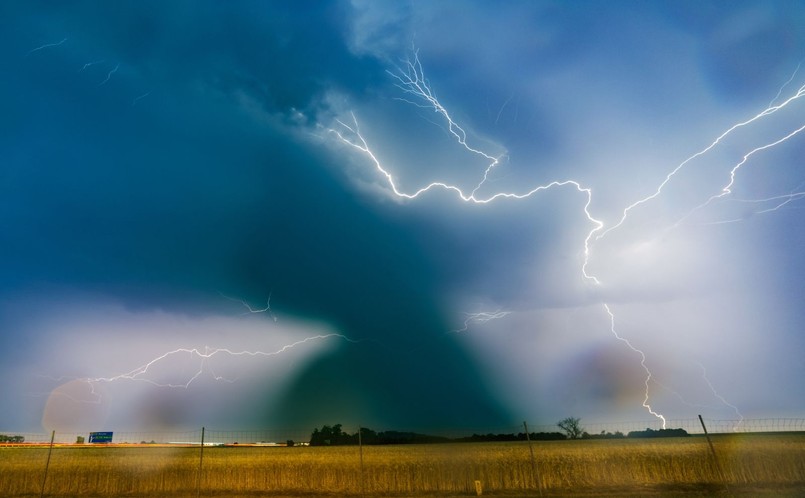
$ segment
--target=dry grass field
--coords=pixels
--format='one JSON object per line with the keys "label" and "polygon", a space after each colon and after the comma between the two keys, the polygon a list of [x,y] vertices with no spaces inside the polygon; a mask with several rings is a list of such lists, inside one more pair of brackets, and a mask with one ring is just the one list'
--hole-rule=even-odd
{"label": "dry grass field", "polygon": [[[714,436],[714,445],[727,481],[726,486],[712,459],[704,437],[533,442],[537,477],[535,481],[527,443],[464,443],[429,445],[364,446],[362,463],[359,447],[232,448],[204,447],[200,487],[200,496],[309,496],[313,495],[418,496],[476,496],[475,480],[481,482],[484,495],[525,496],[543,496],[736,496],[805,496],[805,434],[772,435],[744,434]],[[200,448],[145,448],[66,447],[53,449],[44,495],[49,496],[97,497],[104,496],[197,496]],[[0,496],[40,496],[48,448],[0,448]]]}

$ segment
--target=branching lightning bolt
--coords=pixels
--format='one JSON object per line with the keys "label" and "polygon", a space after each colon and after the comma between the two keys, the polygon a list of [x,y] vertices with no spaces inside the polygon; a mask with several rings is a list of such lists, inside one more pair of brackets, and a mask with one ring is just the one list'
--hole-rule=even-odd
{"label": "branching lightning bolt", "polygon": [[[674,226],[677,226],[689,217],[698,211],[706,207],[716,200],[731,194],[736,178],[737,173],[753,155],[776,146],[790,139],[804,130],[805,130],[805,124],[784,136],[774,141],[761,146],[757,147],[746,153],[740,161],[734,165],[729,174],[729,181],[722,189],[720,193],[713,195],[703,203],[696,207],[680,219]],[[784,204],[793,200],[790,198]]]}
{"label": "branching lightning bolt", "polygon": [[[477,191],[486,180],[491,169],[498,162],[494,162],[485,170],[482,181],[469,194],[457,186],[441,182],[434,182],[420,188],[412,193],[407,193],[399,189],[391,173],[383,167],[381,162],[370,148],[360,131],[356,116],[351,112],[353,124],[349,125],[340,120],[336,120],[342,129],[329,128],[328,132],[334,134],[341,142],[362,152],[373,162],[377,171],[383,175],[392,191],[396,196],[407,199],[414,199],[427,192],[434,189],[442,189],[455,193],[463,201],[478,204],[486,204],[501,199],[513,199],[518,200],[530,197],[542,191],[557,187],[571,186],[581,193],[585,194],[586,200],[583,210],[588,221],[595,226],[589,233],[584,242],[584,263],[582,267],[582,272],[585,279],[600,284],[598,278],[586,272],[589,259],[590,241],[594,234],[603,227],[603,223],[592,216],[590,212],[590,207],[592,200],[592,190],[573,180],[553,181],[520,193],[510,192],[498,192],[486,197],[477,196]],[[451,128],[460,129],[454,123]],[[444,113],[445,119],[450,119],[448,115]],[[349,131],[349,138],[343,130]],[[468,150],[475,150],[468,147]]]}
{"label": "branching lightning bolt", "polygon": [[[701,377],[708,387],[714,397],[719,400],[720,403],[732,409],[738,418],[738,420],[733,427],[733,431],[737,432],[744,421],[744,417],[738,408],[734,405],[728,402],[724,397],[719,394],[708,377],[706,368],[702,364],[697,362],[701,372]],[[651,380],[660,387],[671,393],[676,397],[684,404],[692,407],[701,408],[711,407],[712,405],[695,404],[688,401],[678,392],[654,379]]]}
{"label": "branching lightning bolt", "polygon": [[[599,279],[587,271],[590,253],[590,243],[594,235],[605,225],[591,215],[592,190],[573,180],[555,181],[535,187],[522,193],[506,192],[498,192],[486,197],[477,196],[477,192],[486,181],[491,170],[498,164],[498,160],[467,145],[466,136],[462,128],[455,124],[449,114],[433,95],[424,76],[419,59],[415,56],[414,61],[406,64],[406,70],[399,69],[396,73],[389,72],[398,82],[401,89],[424,100],[429,105],[415,104],[421,107],[430,107],[448,121],[448,128],[460,144],[469,151],[483,156],[491,160],[481,180],[471,193],[467,194],[459,187],[441,182],[433,182],[411,193],[405,193],[398,188],[391,173],[385,169],[360,132],[357,119],[352,112],[352,125],[336,120],[342,129],[328,129],[343,143],[360,151],[371,159],[376,169],[384,177],[396,196],[408,199],[413,199],[432,189],[443,189],[457,194],[462,201],[480,204],[485,204],[500,199],[523,199],[553,187],[570,185],[586,195],[586,201],[583,210],[587,219],[593,226],[584,241],[584,261],[581,268],[584,279],[600,285]],[[661,420],[664,428],[666,420],[664,416],[654,411],[648,403],[649,395],[649,384],[652,375],[646,364],[645,354],[619,335],[614,328],[614,317],[608,305],[603,303],[604,308],[611,318],[611,332],[632,350],[641,355],[641,364],[647,373],[644,406],[650,413]],[[472,317],[464,324],[466,329]]]}
{"label": "branching lightning bolt", "polygon": [[[352,344],[359,344],[369,342],[379,343],[372,339],[354,339],[340,333],[332,333],[313,335],[292,342],[272,351],[254,350],[234,350],[227,348],[212,348],[206,345],[203,349],[195,348],[177,348],[162,354],[143,364],[127,372],[112,376],[102,377],[70,378],[89,384],[92,401],[72,399],[77,402],[98,403],[102,401],[101,394],[96,391],[96,385],[121,381],[141,382],[160,388],[178,388],[189,389],[192,384],[206,374],[215,381],[227,382],[232,383],[238,379],[229,379],[215,373],[209,362],[216,357],[237,357],[268,358],[275,357],[306,344],[331,340],[338,340]],[[184,357],[198,361],[198,366],[191,375],[178,382],[161,381],[153,377],[153,370],[163,364],[170,364]],[[248,310],[245,314],[262,314],[267,313],[277,322],[276,316],[271,311],[271,294],[269,294],[265,308],[254,308],[245,301],[219,293],[222,297],[241,304]],[[59,381],[65,377],[53,380]]]}
{"label": "branching lightning bolt", "polygon": [[271,310],[271,298],[273,293],[269,293],[269,295],[266,302],[266,306],[263,308],[252,308],[250,304],[243,300],[228,296],[224,294],[219,292],[221,296],[229,300],[242,304],[248,311],[244,313],[244,315],[253,314],[259,314],[268,313],[272,318],[274,322],[277,322],[277,318]]}
{"label": "branching lightning bolt", "polygon": [[[342,128],[350,133],[349,137],[339,129],[329,129],[341,142],[360,151],[370,158],[376,169],[386,179],[389,186],[396,196],[408,199],[414,199],[432,189],[443,189],[457,194],[462,201],[480,204],[485,204],[500,199],[523,199],[550,188],[560,186],[571,185],[586,195],[586,201],[583,210],[587,219],[593,226],[584,241],[584,261],[581,268],[584,279],[600,285],[599,279],[587,271],[590,252],[590,242],[596,232],[603,228],[603,223],[592,216],[589,209],[592,201],[592,190],[583,186],[574,180],[556,181],[535,187],[523,193],[501,192],[495,193],[485,198],[476,196],[478,188],[484,183],[491,168],[498,163],[493,162],[484,174],[484,180],[468,195],[459,187],[441,182],[435,182],[427,185],[417,190],[413,193],[405,193],[398,188],[390,172],[385,169],[360,132],[355,114],[351,113],[353,124],[349,125],[340,120],[336,121]],[[665,419],[662,415],[652,410],[648,403],[648,385],[651,379],[651,373],[646,365],[645,354],[618,335],[614,328],[614,316],[607,304],[603,304],[605,309],[613,318],[611,330],[615,337],[624,342],[634,351],[641,355],[641,364],[647,373],[645,400],[643,406],[647,408],[651,414],[660,419],[664,427]],[[439,111],[445,118],[451,121],[448,113]],[[450,129],[460,129],[456,124],[450,124]],[[430,101],[432,94],[427,94],[423,98]],[[441,105],[437,103],[433,105],[437,109],[442,109]],[[456,137],[463,140],[463,135],[456,133]],[[470,151],[475,150],[465,145]],[[420,77],[417,81],[425,81]],[[464,146],[465,142],[460,141]],[[418,62],[415,67],[419,67]]]}
{"label": "branching lightning bolt", "polygon": [[[619,220],[612,226],[604,230],[604,223],[591,215],[592,190],[573,180],[554,181],[522,192],[499,192],[486,196],[481,196],[477,193],[487,181],[490,173],[499,163],[500,159],[468,145],[466,131],[455,123],[447,110],[436,97],[424,73],[418,53],[415,49],[412,58],[404,61],[403,66],[387,72],[395,81],[395,85],[414,100],[405,97],[400,99],[420,108],[433,110],[445,120],[448,132],[468,151],[490,161],[480,180],[470,193],[455,185],[439,181],[430,183],[411,192],[401,190],[392,174],[383,164],[372,150],[361,132],[354,112],[350,112],[351,124],[336,118],[338,126],[326,129],[343,143],[367,156],[395,196],[405,199],[414,199],[431,190],[438,189],[454,193],[464,202],[484,204],[500,199],[523,199],[553,187],[572,186],[587,196],[584,211],[587,221],[593,225],[584,241],[583,260],[581,272],[585,280],[598,284],[602,282],[588,271],[591,245],[622,225],[632,210],[660,196],[667,184],[688,164],[711,151],[735,130],[747,126],[784,108],[805,94],[805,86],[799,88],[797,92],[780,104],[772,105],[777,96],[768,107],[752,117],[731,126],[703,149],[684,160],[669,172],[653,193],[630,204],[623,211]],[[646,371],[644,400],[642,406],[651,414],[661,420],[664,429],[667,419],[649,405],[652,373],[648,367],[645,353],[619,334],[615,326],[615,316],[608,303],[601,303],[610,319],[610,333],[630,349],[640,355],[642,368]],[[731,169],[729,181],[720,194],[712,196],[702,207],[713,200],[729,193],[737,172],[752,155],[776,146],[798,134],[805,129],[804,125],[777,140],[751,150],[742,160]],[[469,315],[461,331],[466,330],[472,321],[499,317],[494,315]],[[724,403],[730,406],[723,397],[718,394],[706,378],[705,373],[705,380],[715,396]],[[792,194],[778,208],[800,195]]]}
{"label": "branching lightning bolt", "polygon": [[[732,408],[739,418],[739,419],[733,427],[733,431],[737,432],[744,419],[738,408],[728,402],[717,392],[712,384],[707,377],[706,371],[700,363],[699,365],[702,370],[702,379],[707,385],[712,395],[723,405]],[[677,398],[682,403],[687,406],[695,408],[712,408],[715,406],[711,403],[707,404],[693,403],[686,399],[682,394],[668,386],[652,378],[652,382]]]}
{"label": "branching lightning bolt", "polygon": [[447,131],[468,151],[484,158],[490,162],[480,182],[466,198],[464,194],[460,194],[463,200],[467,200],[474,197],[475,193],[486,181],[491,170],[500,163],[500,158],[492,156],[467,144],[467,132],[453,120],[447,110],[437,99],[424,75],[424,71],[418,56],[418,51],[415,50],[413,60],[404,60],[404,67],[398,67],[396,71],[386,71],[389,75],[397,81],[396,86],[404,92],[413,96],[416,100],[398,99],[424,109],[430,109],[442,116],[447,123]]}
{"label": "branching lightning bolt", "polygon": [[782,208],[788,204],[805,198],[805,191],[792,192],[788,194],[781,195],[755,201],[753,202],[778,202],[775,206],[757,211],[757,214],[761,214],[776,211]]}
{"label": "branching lightning bolt", "polygon": [[[721,134],[706,147],[683,161],[672,170],[659,185],[653,193],[632,203],[624,209],[618,222],[595,237],[599,240],[623,224],[632,210],[658,197],[666,186],[678,172],[695,159],[708,153],[718,145],[728,136],[736,130],[749,125],[763,118],[771,115],[784,108],[801,97],[805,94],[805,84],[790,97],[778,105],[771,105],[752,117],[733,125]],[[752,151],[744,157],[743,161],[733,168],[731,177],[734,173],[753,153],[773,147],[799,133],[802,127],[779,140],[761,147]]]}
{"label": "branching lightning bolt", "polygon": [[[197,348],[178,348],[167,352],[127,372],[115,376],[88,378],[80,379],[92,387],[94,396],[101,396],[94,391],[95,384],[108,383],[125,380],[147,383],[159,388],[182,388],[187,389],[209,369],[206,365],[208,361],[217,356],[242,357],[272,357],[280,355],[292,349],[307,343],[335,339],[339,339],[349,343],[357,344],[365,341],[352,339],[342,334],[336,333],[330,333],[306,337],[286,345],[274,351],[252,351],[244,350],[236,351],[226,348],[214,348],[206,347],[202,350]],[[186,355],[199,361],[199,367],[188,379],[182,382],[163,382],[147,377],[151,370],[161,363],[169,362],[179,355]],[[217,381],[230,381],[213,373],[212,378]]]}
{"label": "branching lightning bolt", "polygon": [[777,204],[772,207],[756,211],[755,214],[763,214],[779,210],[784,207],[789,203],[805,199],[805,191],[799,191],[763,199],[753,200],[744,202],[761,203],[769,203],[774,202]]}
{"label": "branching lightning bolt", "polygon": [[[619,221],[605,230],[605,224],[591,215],[592,189],[573,179],[557,180],[518,192],[496,192],[484,195],[480,193],[505,154],[495,156],[468,144],[468,133],[455,122],[448,111],[437,98],[425,76],[418,52],[414,50],[412,59],[405,60],[401,66],[387,72],[406,97],[400,100],[422,109],[431,110],[445,122],[447,132],[468,152],[485,160],[487,164],[480,178],[470,191],[446,182],[433,182],[409,192],[402,190],[391,172],[375,154],[362,134],[355,113],[350,113],[351,120],[335,119],[337,126],[325,129],[342,143],[367,157],[393,194],[398,198],[412,200],[432,190],[442,190],[456,195],[461,201],[481,205],[506,199],[521,200],[553,188],[570,187],[584,196],[583,213],[591,227],[584,240],[581,273],[583,280],[595,284],[601,284],[600,280],[588,270],[592,245],[625,223],[631,211],[661,195],[665,187],[679,171],[720,144],[731,133],[777,112],[805,94],[805,86],[799,88],[795,94],[777,105],[772,105],[779,96],[772,100],[768,107],[754,116],[731,126],[706,147],[683,161],[669,172],[653,193],[630,204],[622,211]],[[209,369],[208,361],[217,356],[244,357],[272,357],[309,342],[337,339],[354,344],[362,342],[338,333],[310,336],[272,351],[235,351],[225,348],[180,348],[167,352],[128,372],[114,376],[81,379],[90,384],[93,395],[99,396],[94,388],[97,384],[128,380],[147,383],[157,387],[187,389]],[[170,361],[181,355],[198,360],[199,366],[191,376],[182,382],[161,382],[149,376],[157,365]],[[665,429],[666,418],[650,406],[649,388],[653,379],[645,353],[619,334],[615,325],[615,316],[608,303],[601,303],[610,320],[610,331],[614,337],[640,356],[640,363],[645,372],[645,394],[642,406],[652,415],[661,420]],[[730,193],[737,171],[755,154],[778,145],[805,130],[805,125],[777,140],[751,150],[731,171],[729,181],[719,194],[713,196],[696,210],[703,208],[712,201]],[[463,327],[452,332],[467,331],[471,323],[481,323],[505,317],[509,311],[494,311],[468,314]],[[221,295],[226,298],[241,303],[251,313],[267,313],[277,320],[271,311],[269,294],[265,308],[254,308],[245,301]],[[803,197],[804,192],[778,197],[783,201],[775,209]],[[704,379],[716,397],[740,414],[737,409],[716,392],[702,367]],[[57,43],[47,44],[31,50],[28,54],[67,42],[66,38]],[[119,68],[118,63],[98,86],[103,86]],[[135,98],[131,105],[151,94],[149,92]],[[212,373],[214,380],[228,380]],[[82,70],[102,61],[85,64]]]}
{"label": "branching lightning bolt", "polygon": [[785,88],[794,80],[800,69],[802,62],[801,60],[789,78],[779,89],[777,93],[773,99],[769,102],[768,107],[771,107],[777,99],[781,96]]}

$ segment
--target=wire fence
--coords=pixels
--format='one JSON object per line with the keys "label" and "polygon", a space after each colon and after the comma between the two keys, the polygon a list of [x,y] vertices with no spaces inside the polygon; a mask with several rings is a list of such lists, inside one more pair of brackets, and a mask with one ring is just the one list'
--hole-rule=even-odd
{"label": "wire fence", "polygon": [[[527,424],[459,430],[429,431],[426,439],[413,432],[382,431],[387,435],[408,437],[407,442],[436,441],[519,441],[502,445],[430,444],[408,450],[402,445],[369,446],[366,436],[351,440],[355,446],[304,450],[315,434],[309,429],[130,431],[22,433],[0,431],[0,496],[221,496],[225,494],[252,497],[255,493],[353,495],[481,494],[482,490],[530,493],[563,489],[635,486],[685,484],[709,490],[762,483],[787,489],[805,484],[805,468],[800,463],[805,437],[805,419],[784,418],[723,420],[694,419],[667,420],[665,424],[644,421],[580,424],[585,437],[624,439],[632,432],[650,435],[665,428],[705,437],[677,438],[669,445],[634,444],[625,440],[604,444],[577,445],[534,440],[543,435],[558,435],[563,431],[555,424]],[[359,427],[339,427],[344,434],[381,435]],[[710,438],[707,434],[739,434],[739,438]],[[769,433],[777,436],[743,437],[745,433]],[[269,450],[273,446],[293,449]]]}
{"label": "wire fence", "polygon": [[[753,419],[704,419],[706,425],[710,433],[740,433],[763,432],[792,432],[805,431],[805,418],[775,418]],[[606,423],[585,423],[582,419],[582,427],[589,434],[594,435],[604,433],[613,433],[620,432],[624,434],[635,431],[656,430],[665,428],[670,429],[683,429],[690,434],[703,434],[702,426],[698,418],[688,419],[670,419],[666,421],[664,428],[661,421],[641,421]],[[540,425],[533,428],[538,432],[548,432],[557,430],[557,425]]]}
{"label": "wire fence", "polygon": [[[205,429],[204,441],[205,445],[287,445],[291,442],[296,445],[309,443],[313,428],[298,428],[250,430],[227,430]],[[661,421],[644,421],[592,423],[580,421],[581,430],[591,436],[623,434],[647,430],[658,431],[662,429],[683,429],[689,434],[703,434],[703,429],[698,418],[667,420],[664,427]],[[731,420],[705,419],[709,433],[799,432],[805,430],[805,418],[766,418],[762,419],[735,419]],[[113,431],[112,444],[153,444],[185,446],[199,445],[201,441],[201,429],[191,430],[161,431]],[[524,432],[522,425],[461,429],[440,429],[428,431],[427,435],[450,439],[460,439],[478,435],[516,435]],[[0,446],[35,444],[50,444],[51,433],[0,431]],[[59,445],[74,444],[90,444],[91,431],[56,431],[54,443]],[[532,423],[528,422],[529,433],[559,433],[563,432],[556,424]],[[355,433],[360,429],[356,427],[343,427],[344,432]],[[409,431],[413,433],[422,431]]]}

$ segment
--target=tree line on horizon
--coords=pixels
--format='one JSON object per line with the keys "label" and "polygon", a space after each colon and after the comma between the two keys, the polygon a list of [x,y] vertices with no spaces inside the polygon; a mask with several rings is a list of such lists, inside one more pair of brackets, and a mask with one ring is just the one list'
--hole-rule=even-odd
{"label": "tree line on horizon", "polygon": [[529,439],[535,441],[558,441],[572,439],[608,439],[633,438],[678,437],[690,436],[684,429],[665,429],[653,430],[648,428],[644,431],[632,431],[625,435],[619,431],[612,433],[603,431],[599,434],[590,434],[585,431],[581,431],[575,436],[560,432],[537,432],[502,433],[474,434],[470,436],[454,437],[439,436],[401,431],[385,431],[377,432],[368,428],[361,427],[358,432],[350,433],[343,431],[343,424],[336,424],[332,426],[327,425],[314,429],[310,437],[310,446],[375,445],[478,442],[498,442],[525,441]]}
{"label": "tree line on horizon", "polygon": [[20,435],[11,435],[11,436],[4,434],[0,434],[0,443],[12,443],[14,444],[19,443],[23,443],[25,440],[24,436]]}

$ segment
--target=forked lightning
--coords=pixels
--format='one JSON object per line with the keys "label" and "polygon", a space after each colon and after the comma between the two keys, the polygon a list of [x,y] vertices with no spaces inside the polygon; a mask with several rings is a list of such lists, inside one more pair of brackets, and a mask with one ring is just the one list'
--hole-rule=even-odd
{"label": "forked lightning", "polygon": [[[544,190],[556,187],[571,186],[586,197],[583,209],[584,215],[592,227],[583,242],[583,260],[581,271],[584,280],[600,285],[601,281],[588,271],[592,247],[595,243],[623,225],[633,210],[660,196],[664,188],[684,167],[712,150],[737,129],[748,126],[785,108],[805,94],[805,86],[799,88],[791,97],[775,105],[776,97],[768,107],[752,117],[731,126],[708,145],[673,168],[651,194],[636,201],[624,208],[618,221],[605,230],[604,223],[591,215],[590,208],[592,201],[592,189],[572,179],[556,180],[519,192],[498,192],[482,197],[477,193],[487,181],[492,170],[500,164],[500,159],[468,144],[466,131],[455,122],[446,108],[439,102],[426,78],[418,53],[415,49],[412,58],[404,61],[402,66],[387,72],[395,81],[395,85],[406,95],[401,100],[423,109],[430,109],[444,120],[447,130],[466,151],[484,158],[488,161],[488,165],[474,188],[468,192],[456,185],[438,181],[427,184],[410,192],[401,191],[391,171],[386,168],[361,133],[357,117],[351,112],[351,123],[336,118],[337,126],[325,128],[342,143],[368,157],[393,194],[404,199],[414,199],[432,190],[442,190],[455,194],[461,201],[479,204],[485,204],[504,199],[518,200],[532,196]],[[658,418],[665,429],[666,418],[650,405],[650,385],[653,375],[647,364],[645,353],[619,334],[615,325],[615,316],[608,303],[602,302],[603,309],[609,317],[610,331],[614,337],[640,356],[640,364],[646,373],[644,399],[642,405],[650,414]],[[753,155],[774,147],[792,138],[805,129],[805,125],[773,141],[751,150],[730,170],[728,183],[716,194],[693,211],[703,208],[712,201],[730,194],[737,172]],[[484,321],[505,316],[499,311],[492,313],[481,313],[469,315],[462,328],[455,332],[466,331],[472,321]],[[705,377],[706,382],[716,398],[739,413],[737,409],[722,397]],[[802,197],[800,192],[782,198],[782,202],[775,209]]]}

